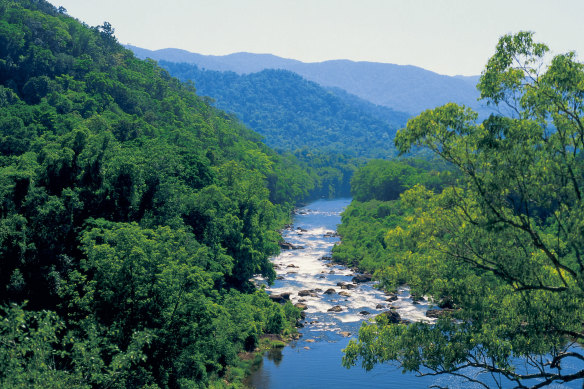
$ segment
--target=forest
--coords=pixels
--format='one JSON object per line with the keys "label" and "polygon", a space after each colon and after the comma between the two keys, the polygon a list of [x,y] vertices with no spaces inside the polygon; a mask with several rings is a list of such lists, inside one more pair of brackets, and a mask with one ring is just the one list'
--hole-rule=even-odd
{"label": "forest", "polygon": [[278,252],[279,228],[287,222],[293,205],[317,186],[314,178],[289,155],[277,154],[262,143],[260,137],[230,115],[208,105],[189,84],[181,83],[151,61],[138,60],[118,43],[110,23],[90,28],[43,0],[0,0],[0,318],[0,387],[26,387],[223,387],[240,376],[238,352],[255,350],[263,334],[291,334],[300,312],[290,304],[275,304],[248,280],[258,273],[271,280],[276,276],[268,257]]}

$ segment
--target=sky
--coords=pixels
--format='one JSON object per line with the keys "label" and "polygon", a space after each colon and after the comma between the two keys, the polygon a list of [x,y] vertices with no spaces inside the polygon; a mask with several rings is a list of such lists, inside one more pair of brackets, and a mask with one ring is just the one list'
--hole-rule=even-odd
{"label": "sky", "polygon": [[50,0],[56,6],[64,6],[70,15],[91,26],[101,25],[106,21],[113,25],[118,42],[153,50],[165,48],[177,48],[202,54],[223,55],[238,52],[267,53],[310,63],[334,59],[379,62],[418,66],[444,75],[479,75],[488,59],[494,52],[499,36],[524,30],[535,32],[535,39],[548,45],[554,54],[575,51],[581,61],[584,57],[584,1],[579,0],[163,0]]}

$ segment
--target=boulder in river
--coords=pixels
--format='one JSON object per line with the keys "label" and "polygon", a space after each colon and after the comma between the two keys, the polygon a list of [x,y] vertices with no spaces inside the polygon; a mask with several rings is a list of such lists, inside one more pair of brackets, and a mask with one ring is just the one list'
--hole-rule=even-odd
{"label": "boulder in river", "polygon": [[298,292],[298,295],[302,297],[307,296],[309,296],[315,292],[312,290],[302,290]]}
{"label": "boulder in river", "polygon": [[390,297],[386,299],[386,301],[391,302],[399,300],[397,299],[399,298],[395,295],[394,295],[390,296]]}
{"label": "boulder in river", "polygon": [[334,294],[336,293],[335,289],[329,288],[331,289],[327,289],[324,293],[325,294]]}
{"label": "boulder in river", "polygon": [[328,260],[328,261],[332,260],[332,257],[330,256],[324,256],[319,259],[324,260]]}
{"label": "boulder in river", "polygon": [[402,321],[401,317],[399,314],[396,310],[391,310],[384,312],[376,316],[376,319],[382,317],[386,317],[389,323],[394,323],[392,324],[401,323]]}
{"label": "boulder in river", "polygon": [[343,310],[343,308],[337,305],[327,310],[329,312],[341,312]]}
{"label": "boulder in river", "polygon": [[385,307],[385,305],[383,304],[377,304],[376,307],[376,309],[384,309]]}
{"label": "boulder in river", "polygon": [[430,309],[426,311],[426,316],[430,318],[439,318],[443,316],[451,314],[454,310],[455,309],[446,308],[444,309]]}
{"label": "boulder in river", "polygon": [[348,297],[350,297],[350,294],[348,292],[344,291],[340,291],[338,294],[341,296]]}
{"label": "boulder in river", "polygon": [[272,301],[277,302],[283,304],[290,300],[290,293],[283,293],[279,294],[271,294],[269,297]]}
{"label": "boulder in river", "polygon": [[293,264],[290,264],[285,267],[290,268],[297,268],[299,267]]}
{"label": "boulder in river", "polygon": [[304,249],[304,247],[302,246],[297,246],[292,244],[288,242],[279,242],[280,248],[284,249],[293,250]]}
{"label": "boulder in river", "polygon": [[360,311],[359,314],[364,315],[369,315],[370,313],[370,312],[363,310],[364,311]]}
{"label": "boulder in river", "polygon": [[302,310],[306,310],[307,309],[307,305],[302,303],[298,303],[294,304],[294,306]]}
{"label": "boulder in river", "polygon": [[341,331],[340,334],[341,335],[345,337],[347,337],[351,336],[351,333],[347,331]]}
{"label": "boulder in river", "polygon": [[353,277],[352,281],[355,283],[359,283],[368,282],[372,280],[372,276],[371,274],[367,274],[363,273],[365,274],[359,274]]}

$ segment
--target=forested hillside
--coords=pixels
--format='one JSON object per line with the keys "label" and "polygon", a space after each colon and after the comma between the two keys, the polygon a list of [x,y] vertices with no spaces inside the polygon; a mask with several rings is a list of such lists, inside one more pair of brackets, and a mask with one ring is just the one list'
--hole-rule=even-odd
{"label": "forested hillside", "polygon": [[278,251],[278,228],[286,219],[293,204],[315,187],[314,179],[296,164],[294,156],[280,156],[262,143],[261,137],[196,95],[193,87],[179,82],[151,61],[142,61],[118,44],[109,23],[91,29],[43,0],[0,0],[0,351],[0,387],[203,387],[220,378],[225,386],[231,379],[239,351],[255,349],[261,334],[289,332],[299,313],[292,305],[273,304],[263,291],[256,291],[248,279],[258,273],[272,280],[274,273],[268,257]]}
{"label": "forested hillside", "polygon": [[233,72],[224,72],[200,70],[196,65],[161,61],[160,65],[173,75],[184,81],[193,81],[199,94],[212,97],[217,107],[236,114],[245,124],[264,136],[267,145],[277,149],[292,151],[306,147],[321,152],[344,153],[351,156],[368,157],[392,157],[396,152],[392,141],[398,128],[404,127],[409,115],[375,105],[341,91],[342,97],[338,96],[337,91],[327,90],[315,83],[306,80],[294,73],[282,70],[267,70],[246,75],[239,75]]}

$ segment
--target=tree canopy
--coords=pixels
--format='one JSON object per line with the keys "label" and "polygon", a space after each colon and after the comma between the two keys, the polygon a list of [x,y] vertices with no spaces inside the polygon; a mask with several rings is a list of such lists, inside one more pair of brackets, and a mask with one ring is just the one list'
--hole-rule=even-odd
{"label": "tree canopy", "polygon": [[408,225],[387,230],[384,243],[399,256],[387,272],[399,265],[418,270],[405,274],[405,279],[388,278],[385,283],[407,282],[417,277],[416,292],[431,295],[436,303],[447,298],[454,309],[433,324],[389,324],[382,319],[361,328],[358,341],[352,341],[345,351],[344,364],[349,367],[359,361],[367,368],[384,361],[398,361],[404,370],[430,374],[455,374],[488,387],[510,382],[519,387],[539,387],[554,383],[567,383],[584,378],[584,352],[579,345],[584,340],[584,205],[582,201],[584,129],[582,116],[584,112],[584,65],[577,61],[574,53],[555,55],[548,63],[549,48],[534,41],[532,33],[522,32],[501,38],[480,79],[481,97],[501,112],[478,124],[477,115],[469,109],[452,104],[426,111],[409,121],[406,128],[397,133],[396,144],[402,153],[414,146],[427,147],[459,170],[459,183],[437,193],[418,187],[404,193],[401,198],[413,212]]}
{"label": "tree canopy", "polygon": [[292,207],[315,187],[314,178],[301,167],[292,155],[279,155],[261,142],[261,137],[227,114],[207,104],[206,100],[196,95],[194,86],[179,82],[152,61],[141,61],[117,43],[111,24],[90,28],[43,0],[0,0],[0,249],[0,387],[205,387],[214,381],[229,382],[239,352],[256,348],[261,334],[291,332],[299,311],[292,306],[275,304],[249,281],[256,273],[273,280],[275,274],[268,257],[278,251],[278,228],[287,221]]}

